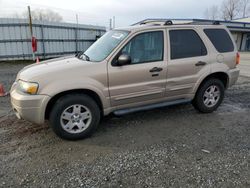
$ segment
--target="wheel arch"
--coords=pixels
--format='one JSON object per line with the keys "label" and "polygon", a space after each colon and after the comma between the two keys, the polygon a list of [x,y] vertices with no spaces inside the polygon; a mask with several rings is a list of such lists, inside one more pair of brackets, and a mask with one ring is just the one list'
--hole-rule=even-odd
{"label": "wheel arch", "polygon": [[69,90],[61,92],[53,96],[49,101],[46,107],[45,112],[45,119],[49,119],[50,111],[51,113],[52,108],[58,99],[62,97],[63,96],[70,94],[83,94],[87,95],[93,99],[96,102],[100,109],[102,115],[104,114],[103,109],[103,104],[100,96],[95,92],[89,89],[71,89],[73,90]]}
{"label": "wheel arch", "polygon": [[197,93],[197,92],[202,85],[204,83],[208,80],[214,78],[221,80],[225,88],[228,88],[229,82],[229,77],[227,73],[223,72],[216,72],[212,73],[203,78],[196,88],[195,93]]}

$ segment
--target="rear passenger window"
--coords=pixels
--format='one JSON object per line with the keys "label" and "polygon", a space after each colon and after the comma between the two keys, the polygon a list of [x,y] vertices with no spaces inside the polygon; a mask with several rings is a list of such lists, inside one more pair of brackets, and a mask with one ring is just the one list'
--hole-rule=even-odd
{"label": "rear passenger window", "polygon": [[234,46],[232,41],[227,31],[223,29],[204,29],[205,34],[206,34],[214,46],[217,50],[218,52],[222,53],[226,52],[230,52],[234,51]]}
{"label": "rear passenger window", "polygon": [[175,59],[186,58],[192,57],[203,56],[207,54],[207,51],[205,46],[203,42],[197,33],[193,30],[170,30],[170,37],[171,55],[171,59]]}

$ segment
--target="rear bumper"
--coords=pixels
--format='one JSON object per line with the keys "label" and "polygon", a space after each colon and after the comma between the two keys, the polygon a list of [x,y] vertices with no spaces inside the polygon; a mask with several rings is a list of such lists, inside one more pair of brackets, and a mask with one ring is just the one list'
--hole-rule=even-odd
{"label": "rear bumper", "polygon": [[233,68],[235,69],[231,69],[228,71],[229,79],[228,87],[230,87],[235,84],[239,76],[240,70],[237,68]]}
{"label": "rear bumper", "polygon": [[50,98],[49,96],[45,95],[28,95],[21,93],[14,89],[15,90],[12,90],[10,94],[11,96],[11,101],[12,107],[16,115],[19,119],[24,119],[37,124],[43,124],[45,119],[45,112],[47,104]]}

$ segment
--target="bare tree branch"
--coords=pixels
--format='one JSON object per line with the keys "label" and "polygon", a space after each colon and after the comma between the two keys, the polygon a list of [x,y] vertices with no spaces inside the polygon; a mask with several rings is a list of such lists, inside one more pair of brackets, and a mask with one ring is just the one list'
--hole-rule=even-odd
{"label": "bare tree branch", "polygon": [[221,7],[222,11],[222,15],[223,19],[228,20],[232,20],[236,18],[239,14],[241,10],[241,2],[238,0],[224,0]]}
{"label": "bare tree branch", "polygon": [[[42,21],[57,22],[61,22],[63,19],[61,15],[56,12],[53,11],[49,9],[36,9],[31,11],[32,19],[35,20]],[[17,18],[27,18],[27,12],[23,12],[22,14],[14,13],[12,17]]]}
{"label": "bare tree branch", "polygon": [[242,17],[243,17],[243,18],[247,16],[248,16],[247,13],[249,2],[249,0],[241,0]]}
{"label": "bare tree branch", "polygon": [[204,14],[204,15],[206,19],[210,19],[214,20],[219,19],[219,10],[218,6],[214,5],[206,9],[205,13]]}

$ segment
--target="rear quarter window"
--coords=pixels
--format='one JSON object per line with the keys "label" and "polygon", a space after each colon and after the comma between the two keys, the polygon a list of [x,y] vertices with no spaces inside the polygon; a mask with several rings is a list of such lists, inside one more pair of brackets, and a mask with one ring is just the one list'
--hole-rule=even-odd
{"label": "rear quarter window", "polygon": [[204,29],[205,34],[206,34],[216,49],[217,51],[221,53],[230,52],[234,51],[234,46],[232,41],[228,33],[225,29]]}

